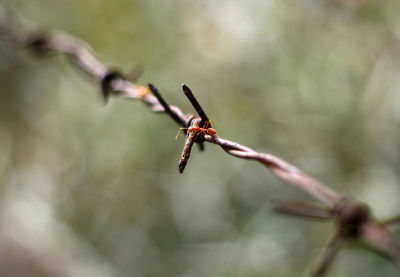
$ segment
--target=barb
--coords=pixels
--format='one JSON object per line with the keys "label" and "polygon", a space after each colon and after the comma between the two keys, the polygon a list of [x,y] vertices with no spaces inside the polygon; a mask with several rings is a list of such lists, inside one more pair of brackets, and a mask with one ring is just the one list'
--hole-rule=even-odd
{"label": "barb", "polygon": [[[207,128],[204,126],[208,123],[206,122],[211,122],[201,106],[197,100],[189,87],[184,84],[183,83],[182,88],[182,89],[184,93],[195,109],[199,115],[201,119],[199,126],[203,128]],[[205,147],[204,146],[204,140],[202,139],[197,139],[196,137],[195,141],[199,146],[200,151],[203,151]]]}
{"label": "barb", "polygon": [[400,225],[399,222],[400,224],[400,215],[393,217],[388,219],[381,222],[381,225],[387,227],[391,227],[396,225]]}
{"label": "barb", "polygon": [[[332,217],[336,219],[339,229],[338,234],[343,238],[359,239],[376,251],[384,254],[400,265],[400,247],[393,240],[385,227],[399,221],[398,219],[382,224],[376,224],[371,221],[368,212],[359,204],[344,198],[332,190],[287,162],[270,154],[258,152],[241,144],[220,138],[212,128],[208,128],[206,132],[201,133],[195,132],[190,132],[178,167],[182,172],[190,155],[190,150],[194,142],[202,143],[204,141],[218,145],[226,152],[235,157],[258,161],[264,165],[278,178],[297,187],[311,195],[326,205],[331,212]],[[192,126],[197,119],[192,115],[185,115],[178,107],[169,105],[161,96],[159,92],[153,85],[149,84],[150,89],[154,95],[148,94],[148,87],[137,85],[126,80],[123,75],[101,63],[95,56],[90,48],[83,42],[71,36],[65,34],[44,32],[23,24],[17,19],[0,8],[0,36],[14,42],[17,45],[34,50],[38,54],[45,55],[52,53],[64,54],[73,63],[99,83],[105,102],[111,95],[118,95],[124,98],[139,100],[147,105],[151,111],[159,113],[167,113],[175,122],[184,127]],[[182,89],[198,113],[201,118],[199,128],[205,129],[205,124],[210,120],[189,88],[183,84]],[[334,240],[324,261],[319,272],[324,272],[337,250],[336,240]],[[288,212],[295,213],[295,209],[293,206]]]}
{"label": "barb", "polygon": [[315,274],[316,277],[321,277],[325,274],[332,262],[338,251],[340,246],[341,238],[338,232],[336,232],[329,242],[324,253],[323,254],[321,258],[321,264],[319,265],[317,270]]}
{"label": "barb", "polygon": [[199,103],[193,94],[190,88],[184,84],[182,85],[182,89],[184,93],[187,97],[197,112],[201,118],[200,126],[203,127],[205,123],[209,121],[209,119],[208,117]]}
{"label": "barb", "polygon": [[196,138],[196,133],[194,132],[189,132],[187,136],[181,157],[179,161],[178,167],[179,173],[183,173],[187,163],[190,156],[191,150],[194,142]]}
{"label": "barb", "polygon": [[109,100],[110,96],[112,92],[112,84],[113,80],[122,79],[122,74],[116,71],[112,71],[106,74],[105,74],[101,81],[101,84],[102,92],[104,100],[104,104],[107,104]]}
{"label": "barb", "polygon": [[340,249],[340,241],[345,240],[356,240],[362,242],[364,246],[392,259],[400,266],[400,246],[392,239],[390,234],[382,223],[374,223],[371,218],[369,209],[366,205],[347,198],[342,198],[334,207],[327,210],[330,217],[320,217],[321,207],[300,202],[293,201],[284,203],[280,203],[275,207],[275,211],[285,213],[296,216],[319,220],[334,219],[336,223],[337,228],[333,237],[327,246],[317,270],[315,276],[320,277],[324,275],[332,262],[335,255]]}
{"label": "barb", "polygon": [[328,220],[333,218],[329,210],[325,207],[313,205],[306,203],[295,201],[278,201],[274,206],[273,211],[284,214],[293,216],[302,217],[306,219],[317,220]]}
{"label": "barb", "polygon": [[186,122],[187,121],[183,118],[178,116],[178,114],[173,111],[170,107],[170,106],[166,101],[161,95],[158,90],[152,83],[148,83],[148,85],[151,91],[163,107],[166,113],[181,126],[185,126]]}
{"label": "barb", "polygon": [[140,64],[135,66],[127,73],[126,79],[132,82],[134,82],[138,80],[142,74],[143,74],[144,70],[143,66]]}

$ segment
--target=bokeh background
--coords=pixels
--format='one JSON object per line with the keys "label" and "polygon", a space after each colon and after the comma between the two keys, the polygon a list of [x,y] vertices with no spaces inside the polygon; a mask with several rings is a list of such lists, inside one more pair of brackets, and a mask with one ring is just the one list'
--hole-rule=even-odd
{"label": "bokeh background", "polygon": [[[0,276],[68,276],[81,277],[136,276],[140,277],[287,276],[309,276],[334,229],[334,224],[303,221],[271,213],[272,199],[298,199],[314,201],[311,197],[276,178],[259,164],[230,157],[215,145],[206,145],[206,151],[200,152],[195,148],[184,174],[178,175],[177,164],[185,138],[174,139],[178,127],[168,116],[153,114],[140,102],[115,99],[104,107],[98,86],[60,56],[41,58],[0,39]],[[101,61],[126,72],[138,64],[146,69],[138,83],[153,82],[170,102],[189,112],[194,112],[179,88],[183,82],[191,87],[211,118],[220,136],[282,157],[341,193],[369,203],[377,218],[385,219],[400,212],[400,2],[393,0],[244,0],[240,1],[128,0],[0,0],[1,4],[45,29],[64,31],[80,38],[92,47]],[[349,247],[340,252],[327,276],[400,276],[399,272],[392,263],[364,249]]]}

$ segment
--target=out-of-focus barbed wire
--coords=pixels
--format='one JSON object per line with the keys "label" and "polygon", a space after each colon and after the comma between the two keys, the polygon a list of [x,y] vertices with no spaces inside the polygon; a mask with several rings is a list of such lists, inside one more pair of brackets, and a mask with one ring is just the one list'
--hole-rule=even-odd
{"label": "out-of-focus barbed wire", "polygon": [[53,53],[65,54],[68,59],[80,68],[98,83],[101,89],[105,102],[113,95],[129,99],[139,100],[147,105],[151,111],[158,113],[166,113],[183,129],[186,136],[184,148],[179,163],[179,173],[183,172],[190,156],[191,150],[194,143],[199,144],[201,150],[205,148],[202,143],[207,142],[220,146],[226,153],[239,158],[258,161],[267,167],[278,178],[303,190],[325,205],[319,206],[296,202],[276,202],[275,210],[282,213],[320,220],[333,219],[337,222],[337,228],[333,237],[330,241],[326,251],[316,272],[316,276],[323,276],[339,248],[341,241],[345,239],[355,239],[365,243],[367,247],[388,257],[400,267],[400,247],[392,238],[388,228],[399,222],[399,216],[379,223],[374,222],[366,205],[340,195],[289,163],[271,154],[261,153],[241,144],[220,137],[212,126],[211,121],[187,85],[182,86],[183,91],[199,115],[185,114],[180,108],[168,104],[156,87],[150,83],[146,86],[138,85],[133,82],[138,76],[126,76],[122,73],[101,63],[95,56],[89,46],[80,40],[72,36],[58,32],[47,32],[36,28],[31,24],[25,22],[16,15],[2,8],[0,8],[0,34],[3,39],[7,39],[23,48],[28,48],[40,55],[47,55]]}

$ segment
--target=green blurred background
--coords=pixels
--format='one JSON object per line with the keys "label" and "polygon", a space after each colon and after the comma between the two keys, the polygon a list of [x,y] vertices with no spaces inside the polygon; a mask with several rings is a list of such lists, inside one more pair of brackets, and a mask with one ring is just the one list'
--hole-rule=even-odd
{"label": "green blurred background", "polygon": [[[184,174],[178,175],[177,164],[185,139],[173,140],[178,127],[169,117],[151,113],[143,103],[113,98],[109,105],[103,106],[98,84],[85,77],[63,57],[39,58],[1,39],[0,44],[0,256],[0,276],[134,276],[143,277],[180,276],[184,277],[243,276],[309,276],[334,229],[333,223],[308,222],[271,213],[271,199],[298,199],[314,201],[311,197],[276,178],[259,164],[230,157],[215,145],[206,145],[206,151],[200,152],[195,148]],[[126,72],[139,63],[144,65],[145,72],[138,82],[144,84],[151,81],[162,91],[167,100],[187,112],[194,111],[179,89],[182,82],[191,87],[213,122],[220,136],[282,157],[341,193],[369,203],[377,218],[382,219],[400,213],[400,1],[392,0],[246,0],[239,1],[185,0],[56,0],[0,0],[1,4],[45,29],[64,31],[80,38],[92,47],[101,61]],[[400,276],[399,272],[392,263],[364,249],[346,248],[339,254],[327,276]]]}

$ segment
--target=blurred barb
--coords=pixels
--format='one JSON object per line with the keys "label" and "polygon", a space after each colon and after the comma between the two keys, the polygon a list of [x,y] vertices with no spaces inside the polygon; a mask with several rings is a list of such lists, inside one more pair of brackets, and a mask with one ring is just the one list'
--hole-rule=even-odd
{"label": "blurred barb", "polygon": [[394,227],[395,225],[399,225],[400,223],[400,216],[397,216],[393,217],[382,222],[381,225],[387,227]]}
{"label": "blurred barb", "polygon": [[105,74],[101,81],[101,83],[102,93],[104,98],[105,104],[107,104],[110,97],[110,95],[112,92],[112,81],[118,79],[122,78],[122,75],[118,72],[107,72],[109,73]]}
{"label": "blurred barb", "polygon": [[[398,218],[380,225],[372,222],[368,212],[365,207],[351,200],[342,197],[332,190],[287,162],[270,154],[258,152],[241,144],[220,138],[213,128],[207,128],[206,123],[209,119],[189,88],[184,84],[182,89],[200,116],[199,120],[190,114],[186,115],[177,107],[168,105],[154,85],[144,86],[137,85],[127,80],[122,73],[101,63],[94,55],[92,50],[83,42],[69,35],[58,33],[50,33],[35,29],[30,25],[24,24],[15,16],[0,9],[0,35],[5,39],[9,39],[19,46],[31,49],[41,55],[47,55],[54,52],[64,54],[76,65],[99,83],[105,102],[111,95],[132,99],[140,100],[147,105],[151,111],[167,113],[175,122],[184,127],[193,127],[192,132],[188,132],[183,152],[179,164],[179,171],[183,172],[189,158],[191,148],[194,142],[199,143],[208,142],[218,145],[227,153],[238,158],[247,159],[258,161],[267,167],[276,177],[293,185],[308,193],[321,202],[325,204],[331,215],[337,222],[337,232],[330,244],[317,274],[321,276],[327,269],[338,249],[338,239],[354,239],[363,241],[370,248],[391,258],[399,265],[400,248],[392,239],[386,227],[399,221]],[[287,213],[314,218],[326,219],[319,209],[313,210],[310,205],[297,208],[292,202],[291,206],[281,206],[276,210]],[[155,95],[149,95],[149,89]],[[194,125],[199,121],[199,126]]]}
{"label": "blurred barb", "polygon": [[274,207],[274,211],[280,213],[295,216],[302,217],[306,219],[319,220],[325,220],[332,219],[332,216],[328,208],[321,206],[314,205],[306,203],[295,201],[273,201]]}
{"label": "blurred barb", "polygon": [[341,240],[340,233],[336,232],[329,242],[321,258],[321,263],[318,267],[317,272],[316,270],[315,276],[320,277],[322,277],[326,272],[331,264],[339,249]]}
{"label": "blurred barb", "polygon": [[[393,240],[391,235],[382,223],[373,223],[370,214],[369,209],[366,205],[347,198],[343,198],[337,202],[333,208],[329,209],[325,209],[322,207],[296,201],[276,202],[274,210],[281,213],[297,216],[309,219],[319,220],[325,220],[330,218],[336,220],[336,229],[333,237],[328,244],[324,253],[321,258],[321,262],[316,271],[315,276],[320,277],[324,275],[332,262],[339,249],[341,240],[355,240],[359,241],[368,248],[393,260],[400,267],[400,246]],[[328,214],[321,214],[324,210]]]}

